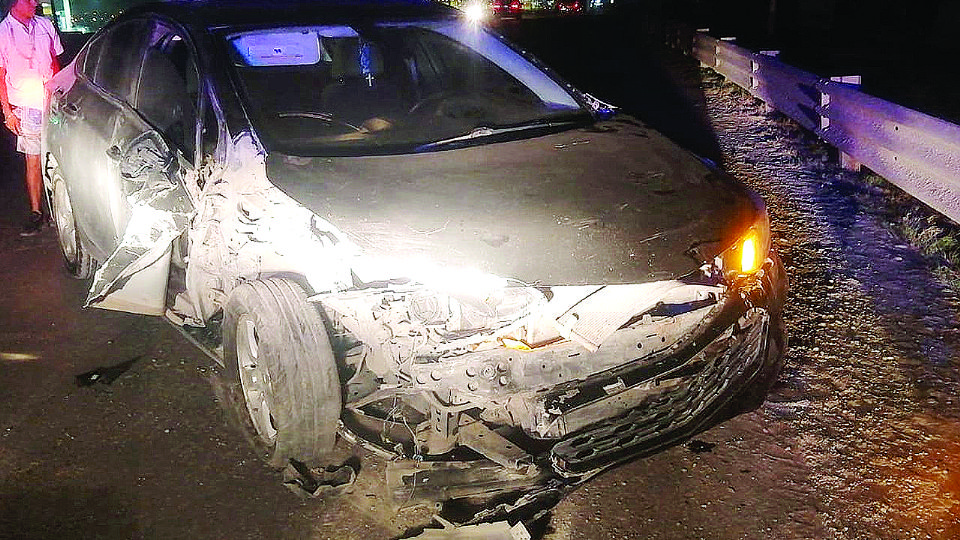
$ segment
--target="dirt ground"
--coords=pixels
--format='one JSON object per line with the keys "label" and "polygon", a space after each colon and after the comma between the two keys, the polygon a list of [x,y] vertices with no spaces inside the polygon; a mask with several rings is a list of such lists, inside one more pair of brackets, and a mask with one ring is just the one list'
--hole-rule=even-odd
{"label": "dirt ground", "polygon": [[[887,231],[889,219],[869,188],[827,161],[825,149],[785,119],[764,113],[760,105],[708,74],[687,87],[693,105],[676,114],[691,119],[705,118],[717,137],[719,154],[733,174],[760,191],[770,205],[776,248],[784,258],[792,283],[786,315],[790,340],[786,371],[764,407],[700,434],[690,443],[614,469],[573,492],[553,510],[543,536],[552,540],[590,538],[631,539],[851,539],[960,538],[960,357],[957,295],[934,280],[927,260]],[[63,273],[53,228],[32,239],[17,236],[24,205],[8,137],[0,156],[0,455],[0,538],[378,539],[399,537],[409,525],[426,517],[424,511],[392,513],[377,492],[383,463],[362,452],[361,482],[343,499],[301,500],[283,486],[279,475],[260,464],[218,406],[214,365],[161,319],[80,308],[86,289]],[[136,359],[111,385],[76,386],[76,374]],[[688,80],[702,76],[695,66],[673,59]],[[590,70],[581,67],[576,76],[589,77]]]}

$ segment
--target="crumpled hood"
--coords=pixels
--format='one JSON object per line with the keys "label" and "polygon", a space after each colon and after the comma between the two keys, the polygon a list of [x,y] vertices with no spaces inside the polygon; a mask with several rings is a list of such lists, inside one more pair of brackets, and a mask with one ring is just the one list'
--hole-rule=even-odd
{"label": "crumpled hood", "polygon": [[687,252],[697,244],[704,261],[728,246],[751,224],[757,212],[745,188],[709,167],[661,135],[627,118],[540,137],[422,154],[365,157],[295,158],[279,155],[267,156],[267,173],[272,183],[335,226],[368,252],[406,259],[428,259],[438,264],[474,269],[531,284],[568,285],[636,283],[684,276],[703,264]]}

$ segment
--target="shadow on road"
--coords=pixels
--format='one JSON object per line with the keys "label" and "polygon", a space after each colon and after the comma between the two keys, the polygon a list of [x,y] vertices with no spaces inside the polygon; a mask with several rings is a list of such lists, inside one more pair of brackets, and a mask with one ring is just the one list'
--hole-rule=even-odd
{"label": "shadow on road", "polygon": [[78,486],[64,485],[55,490],[28,489],[16,494],[5,493],[0,500],[0,538],[15,538],[19,540],[47,540],[55,538],[138,538],[136,520],[137,514],[107,486]]}

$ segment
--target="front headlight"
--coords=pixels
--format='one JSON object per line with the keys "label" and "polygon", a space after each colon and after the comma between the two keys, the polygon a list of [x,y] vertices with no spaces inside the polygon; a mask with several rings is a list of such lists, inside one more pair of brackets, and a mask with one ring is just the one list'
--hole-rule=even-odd
{"label": "front headlight", "polygon": [[733,277],[753,274],[759,270],[768,256],[771,242],[769,218],[765,208],[762,208],[760,214],[757,218],[738,239],[734,244],[727,249],[717,258],[717,262],[722,272],[725,277]]}
{"label": "front headlight", "polygon": [[408,312],[410,319],[426,325],[442,326],[449,332],[458,332],[484,329],[495,330],[518,320],[539,308],[546,300],[543,294],[533,287],[508,287],[479,296],[467,293],[453,293],[423,288],[409,295]]}

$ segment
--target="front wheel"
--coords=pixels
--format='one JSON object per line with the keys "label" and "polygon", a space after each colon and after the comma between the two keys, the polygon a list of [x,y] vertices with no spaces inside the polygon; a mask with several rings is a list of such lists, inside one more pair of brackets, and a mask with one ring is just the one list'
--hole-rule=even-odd
{"label": "front wheel", "polygon": [[53,172],[52,212],[57,228],[58,238],[65,267],[71,276],[78,279],[85,279],[91,276],[95,268],[95,262],[82,246],[72,206],[66,184],[58,167]]}
{"label": "front wheel", "polygon": [[312,466],[322,465],[333,448],[342,405],[339,380],[333,353],[323,321],[316,307],[307,301],[303,289],[291,280],[274,278],[242,284],[234,290],[224,310],[224,350],[231,401],[237,416],[257,449],[271,466],[283,468],[292,458]]}

